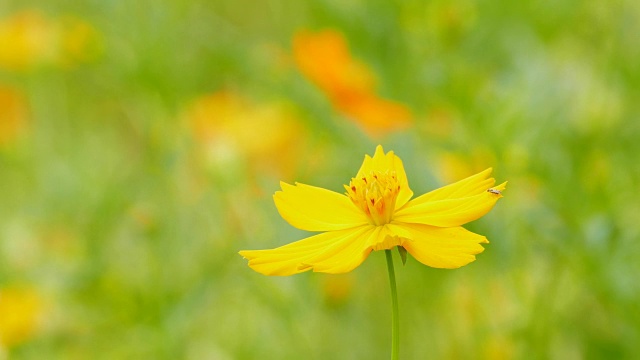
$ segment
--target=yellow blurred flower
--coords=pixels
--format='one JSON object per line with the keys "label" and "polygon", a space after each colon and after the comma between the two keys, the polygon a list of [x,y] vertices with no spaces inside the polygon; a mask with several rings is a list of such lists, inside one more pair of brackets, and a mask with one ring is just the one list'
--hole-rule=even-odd
{"label": "yellow blurred flower", "polygon": [[290,173],[294,168],[304,141],[304,130],[297,120],[293,110],[282,103],[254,104],[230,92],[218,92],[197,99],[189,106],[183,115],[199,145],[201,145],[208,159],[212,164],[223,167],[232,164],[244,163],[257,171],[276,172],[276,175],[285,175]]}
{"label": "yellow blurred flower", "polygon": [[31,338],[37,330],[43,308],[43,301],[33,289],[13,288],[0,289],[0,348],[4,347],[7,348],[17,345]]}
{"label": "yellow blurred flower", "polygon": [[57,31],[54,25],[38,11],[34,10],[28,10],[16,13],[9,17],[0,21],[0,67],[12,70],[23,70],[43,62],[51,62],[57,56],[55,46],[57,39]]}
{"label": "yellow blurred flower", "polygon": [[354,280],[352,274],[342,274],[335,276],[327,276],[322,279],[322,287],[324,298],[327,304],[333,306],[338,306],[343,304],[350,296],[353,288]]}
{"label": "yellow blurred flower", "polygon": [[0,20],[0,68],[12,71],[26,71],[41,66],[70,66],[90,59],[95,55],[99,42],[98,32],[89,24],[82,20],[73,18],[53,19],[47,17],[37,10],[30,9],[18,12],[5,19]]}
{"label": "yellow blurred flower", "polygon": [[459,121],[459,113],[454,107],[444,104],[433,107],[427,111],[426,121],[417,122],[419,129],[419,131],[434,137],[442,139],[449,139],[452,135],[457,121]]}
{"label": "yellow blurred flower", "polygon": [[473,150],[470,154],[462,154],[451,152],[445,152],[439,155],[438,159],[436,161],[440,179],[444,182],[450,182],[460,178],[466,174],[476,172],[486,168],[489,163],[493,163],[495,161],[495,157],[490,151],[481,148]]}
{"label": "yellow blurred flower", "polygon": [[350,119],[358,124],[371,135],[378,136],[394,130],[405,128],[412,123],[412,115],[409,109],[402,104],[381,98],[376,95],[376,77],[368,66],[352,57],[345,39],[341,33],[334,30],[325,30],[316,33],[301,31],[295,35],[293,43],[293,50],[296,63],[301,72],[324,92],[335,107]]}
{"label": "yellow blurred flower", "polygon": [[95,59],[102,52],[102,43],[100,34],[91,24],[81,19],[74,17],[66,17],[61,21],[63,34],[61,46],[61,51],[62,55],[60,60],[61,64],[68,67],[80,63],[88,62]]}
{"label": "yellow blurred flower", "polygon": [[506,182],[494,187],[494,178],[487,178],[492,170],[488,169],[458,182],[430,192],[411,200],[413,193],[409,187],[402,162],[393,152],[384,153],[382,146],[377,146],[374,157],[366,156],[360,169],[349,185],[345,185],[346,195],[299,183],[292,185],[281,182],[282,191],[275,192],[274,199],[281,216],[293,226],[306,231],[318,231],[323,233],[271,250],[250,250],[240,251],[241,255],[249,260],[249,265],[253,270],[266,275],[290,275],[310,270],[328,273],[343,273],[351,271],[362,263],[372,251],[387,250],[399,246],[425,265],[438,268],[458,268],[475,260],[475,255],[485,250],[480,244],[489,242],[485,237],[466,230],[461,225],[479,218],[491,210],[505,188]]}
{"label": "yellow blurred flower", "polygon": [[516,358],[516,345],[512,339],[505,336],[496,335],[488,338],[488,341],[483,342],[483,351],[482,351],[484,359],[499,360],[507,360]]}
{"label": "yellow blurred flower", "polygon": [[0,85],[0,147],[10,144],[15,140],[26,127],[27,123],[27,109],[26,102],[21,94],[14,89]]}

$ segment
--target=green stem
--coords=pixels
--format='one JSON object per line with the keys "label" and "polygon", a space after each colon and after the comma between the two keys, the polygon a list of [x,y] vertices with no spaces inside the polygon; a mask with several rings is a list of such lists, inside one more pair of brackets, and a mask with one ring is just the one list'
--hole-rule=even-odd
{"label": "green stem", "polygon": [[399,348],[399,328],[398,305],[395,275],[391,250],[385,250],[391,290],[392,306],[392,349],[391,360],[398,360]]}

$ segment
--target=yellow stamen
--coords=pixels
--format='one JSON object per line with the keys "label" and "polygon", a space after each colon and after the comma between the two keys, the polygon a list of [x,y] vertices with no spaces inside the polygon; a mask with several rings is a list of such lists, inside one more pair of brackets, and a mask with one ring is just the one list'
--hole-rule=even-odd
{"label": "yellow stamen", "polygon": [[395,171],[387,171],[383,172],[377,171],[372,171],[368,174],[359,178],[353,178],[348,186],[344,185],[347,191],[347,195],[356,206],[365,212],[369,218],[371,224],[376,225],[384,225],[391,221],[400,187]]}

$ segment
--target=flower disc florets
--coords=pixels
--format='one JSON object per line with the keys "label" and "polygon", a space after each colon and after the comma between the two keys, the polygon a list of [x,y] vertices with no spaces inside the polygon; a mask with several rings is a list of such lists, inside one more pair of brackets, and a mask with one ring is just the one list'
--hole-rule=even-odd
{"label": "flower disc florets", "polygon": [[383,225],[390,222],[395,208],[396,200],[401,188],[395,171],[387,171],[383,172],[377,171],[371,171],[369,174],[358,178],[353,178],[348,186],[345,185],[346,193],[353,203],[367,215],[371,224],[376,225]]}

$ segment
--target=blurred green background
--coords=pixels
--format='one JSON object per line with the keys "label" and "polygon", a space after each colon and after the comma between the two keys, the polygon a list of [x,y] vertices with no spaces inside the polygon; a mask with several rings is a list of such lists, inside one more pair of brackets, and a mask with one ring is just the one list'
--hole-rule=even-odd
{"label": "blurred green background", "polygon": [[[431,269],[412,259],[398,270],[402,359],[531,359],[634,358],[640,343],[640,41],[640,1],[335,1],[129,1],[1,0],[0,9],[0,359],[387,359],[390,352],[390,302],[384,256],[377,251],[352,273],[336,276],[308,273],[285,278],[261,276],[250,269],[236,251],[276,247],[309,235],[282,221],[271,199],[281,180],[316,185],[340,192],[378,143],[403,158],[411,187],[417,195],[493,165],[497,181],[510,181],[505,196],[488,216],[465,226],[491,240],[476,262],[457,270]],[[361,69],[373,84],[355,79],[361,100],[351,103],[326,87],[344,85],[323,67],[333,60],[347,78]],[[347,58],[325,56],[310,34],[325,34],[332,29],[329,49],[349,46]],[[297,38],[319,54],[306,54],[293,43],[304,29],[311,38]]]}

